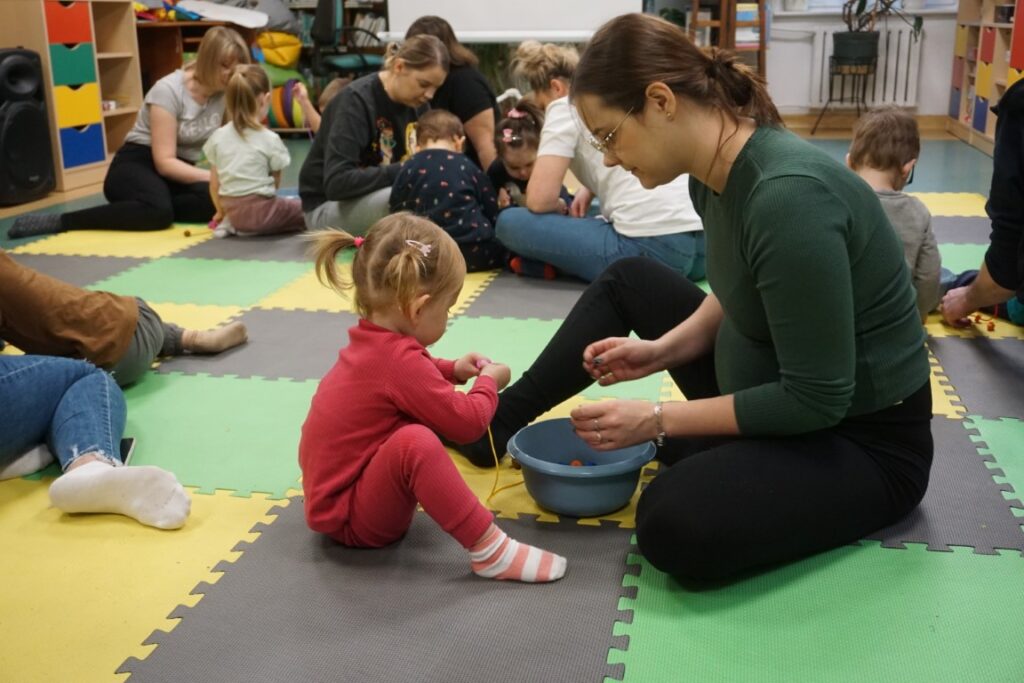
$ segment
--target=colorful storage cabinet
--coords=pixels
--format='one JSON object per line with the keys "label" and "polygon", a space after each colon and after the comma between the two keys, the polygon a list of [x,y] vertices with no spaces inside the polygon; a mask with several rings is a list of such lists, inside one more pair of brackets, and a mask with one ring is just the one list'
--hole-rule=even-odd
{"label": "colorful storage cabinet", "polygon": [[67,169],[105,161],[106,156],[103,132],[103,114],[96,70],[96,61],[90,8],[87,2],[63,2],[59,0],[43,0],[53,88],[53,104],[59,140],[61,165]]}

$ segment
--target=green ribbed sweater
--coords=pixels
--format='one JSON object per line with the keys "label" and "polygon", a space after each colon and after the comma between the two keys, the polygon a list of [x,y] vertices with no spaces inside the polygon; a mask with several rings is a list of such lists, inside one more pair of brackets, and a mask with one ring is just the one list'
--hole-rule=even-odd
{"label": "green ribbed sweater", "polygon": [[797,434],[836,425],[842,418],[876,411],[901,401],[928,381],[929,367],[911,281],[900,242],[870,186],[822,151],[782,129],[761,126],[741,150],[721,196],[691,177],[690,192],[706,231],[708,281],[726,313],[715,346],[716,372],[721,392],[735,395],[735,409],[741,433],[748,435]]}

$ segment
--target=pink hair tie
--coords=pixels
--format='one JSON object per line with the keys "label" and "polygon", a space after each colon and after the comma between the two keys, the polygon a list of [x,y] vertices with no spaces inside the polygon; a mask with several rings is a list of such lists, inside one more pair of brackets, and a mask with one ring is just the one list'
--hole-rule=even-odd
{"label": "pink hair tie", "polygon": [[356,236],[353,241],[355,249],[358,249],[365,243],[365,238],[361,236]]}
{"label": "pink hair tie", "polygon": [[506,128],[502,130],[502,142],[509,143],[513,141],[513,130],[510,128]]}
{"label": "pink hair tie", "polygon": [[521,111],[516,108],[512,108],[507,114],[509,118],[516,119],[520,119],[528,117],[525,112]]}

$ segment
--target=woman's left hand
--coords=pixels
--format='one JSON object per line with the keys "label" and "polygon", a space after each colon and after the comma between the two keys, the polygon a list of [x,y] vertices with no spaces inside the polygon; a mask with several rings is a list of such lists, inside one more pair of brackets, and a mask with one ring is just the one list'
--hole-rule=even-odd
{"label": "woman's left hand", "polygon": [[572,424],[577,435],[595,450],[606,451],[633,445],[655,439],[658,433],[653,403],[647,401],[629,400],[612,400],[598,403],[578,406],[570,414]]}
{"label": "woman's left hand", "polygon": [[483,355],[475,352],[471,352],[456,360],[454,366],[453,374],[461,384],[480,374],[480,369],[486,364],[491,362],[490,359]]}

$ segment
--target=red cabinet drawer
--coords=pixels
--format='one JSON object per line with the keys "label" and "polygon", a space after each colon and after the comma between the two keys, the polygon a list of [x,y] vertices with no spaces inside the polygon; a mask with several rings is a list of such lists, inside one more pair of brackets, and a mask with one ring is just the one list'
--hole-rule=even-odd
{"label": "red cabinet drawer", "polygon": [[92,42],[91,24],[89,6],[87,2],[63,2],[56,0],[45,0],[44,5],[48,43],[53,44],[60,43],[71,44]]}
{"label": "red cabinet drawer", "polygon": [[979,55],[980,60],[991,64],[994,60],[995,44],[996,33],[994,28],[988,27],[982,29],[981,35]]}

